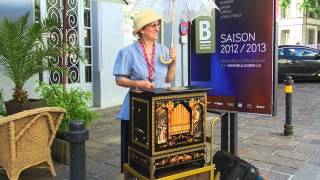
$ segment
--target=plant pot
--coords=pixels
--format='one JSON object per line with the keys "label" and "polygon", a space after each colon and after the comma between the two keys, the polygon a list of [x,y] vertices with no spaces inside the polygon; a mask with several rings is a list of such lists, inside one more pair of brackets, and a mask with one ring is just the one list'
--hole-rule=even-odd
{"label": "plant pot", "polygon": [[70,161],[70,155],[69,153],[70,149],[69,142],[65,140],[55,137],[54,141],[51,147],[51,153],[53,160],[57,161],[56,162],[64,164],[69,165]]}
{"label": "plant pot", "polygon": [[29,99],[29,102],[23,103],[15,102],[12,100],[5,102],[5,104],[7,115],[9,115],[20,112],[25,110],[38,108],[41,107],[45,107],[46,105],[45,101],[44,101],[37,99]]}

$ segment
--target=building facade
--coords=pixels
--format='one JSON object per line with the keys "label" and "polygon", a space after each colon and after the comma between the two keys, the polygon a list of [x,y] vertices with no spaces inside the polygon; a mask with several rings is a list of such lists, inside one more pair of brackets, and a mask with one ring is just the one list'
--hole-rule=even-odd
{"label": "building facade", "polygon": [[[305,45],[317,48],[320,48],[320,17],[312,13],[305,13],[300,9],[300,5],[303,0],[291,0],[291,2],[286,10],[281,10],[281,14],[279,19],[278,26],[279,31],[278,36],[278,41],[279,45],[292,44],[296,44]],[[319,7],[320,9],[320,4]]]}
{"label": "building facade", "polygon": [[[67,58],[67,66],[69,73],[67,81],[67,88],[80,88],[93,93],[92,102],[88,102],[91,106],[103,108],[122,104],[122,101],[128,89],[117,86],[113,75],[113,66],[118,51],[122,48],[131,43],[134,39],[132,36],[132,18],[126,14],[127,1],[121,0],[66,0],[67,6],[67,18],[65,18],[67,23],[67,42],[79,47],[84,51],[86,58],[86,62],[79,61],[78,59],[71,56]],[[28,12],[31,12],[31,21],[37,21],[49,16],[57,18],[62,24],[64,0],[0,0],[0,22],[3,17],[15,18]],[[172,85],[177,86],[186,85],[188,81],[188,62],[187,53],[181,52],[188,52],[187,45],[180,44],[178,37],[174,44],[177,49],[177,60],[181,65],[177,65],[176,77]],[[13,83],[0,73],[0,87],[3,92],[4,100],[11,99]],[[44,72],[42,76],[43,81],[54,84],[61,83],[62,79],[61,73],[52,71],[53,72]],[[37,74],[27,82],[25,88],[32,99],[39,97],[33,91],[38,84],[34,82],[40,79]],[[58,28],[52,32],[57,41],[62,40],[62,29]],[[61,57],[51,60],[58,65],[61,64]],[[179,37],[179,32],[178,23],[175,23],[176,29],[174,33]],[[165,25],[162,30],[165,34],[167,30]],[[164,39],[170,39],[166,35]],[[57,43],[49,41],[48,43]],[[170,43],[166,41],[166,45]]]}

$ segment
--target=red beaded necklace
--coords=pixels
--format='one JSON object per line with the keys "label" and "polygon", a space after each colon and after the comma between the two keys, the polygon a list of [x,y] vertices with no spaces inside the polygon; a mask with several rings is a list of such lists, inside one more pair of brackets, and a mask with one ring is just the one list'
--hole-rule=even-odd
{"label": "red beaded necklace", "polygon": [[142,41],[140,41],[140,44],[142,48],[144,57],[148,66],[148,71],[149,79],[150,83],[153,79],[153,75],[154,63],[155,47],[155,43],[153,43],[152,51],[151,60],[149,63],[148,58],[144,44],[143,45]]}

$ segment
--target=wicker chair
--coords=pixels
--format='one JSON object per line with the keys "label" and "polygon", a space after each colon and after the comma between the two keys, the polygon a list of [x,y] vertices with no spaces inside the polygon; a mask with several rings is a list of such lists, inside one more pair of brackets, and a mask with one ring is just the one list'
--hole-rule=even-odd
{"label": "wicker chair", "polygon": [[46,107],[44,108],[40,108],[28,110],[5,117],[0,118],[0,165],[6,170],[9,180],[18,180],[21,171],[44,162],[47,163],[53,177],[56,175],[52,161],[50,147],[63,117],[65,111],[61,108]]}

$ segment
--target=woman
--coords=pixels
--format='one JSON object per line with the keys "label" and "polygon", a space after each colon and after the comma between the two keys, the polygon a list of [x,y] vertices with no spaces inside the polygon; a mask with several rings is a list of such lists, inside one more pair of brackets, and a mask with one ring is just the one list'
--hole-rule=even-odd
{"label": "woman", "polygon": [[[166,83],[170,83],[174,78],[176,70],[176,52],[175,48],[168,49],[168,48],[156,42],[160,28],[159,21],[161,18],[152,10],[145,10],[136,16],[134,20],[135,26],[134,35],[138,35],[139,39],[138,41],[120,50],[115,63],[113,73],[116,79],[116,84],[123,87],[151,90],[154,88],[165,87]],[[129,110],[130,112],[129,103],[129,94],[127,93],[117,118],[121,119],[121,172],[123,172],[123,164],[128,161],[128,147],[129,131],[128,133],[129,125]],[[174,60],[169,64],[160,63],[160,58],[161,54],[165,60],[172,58]]]}

